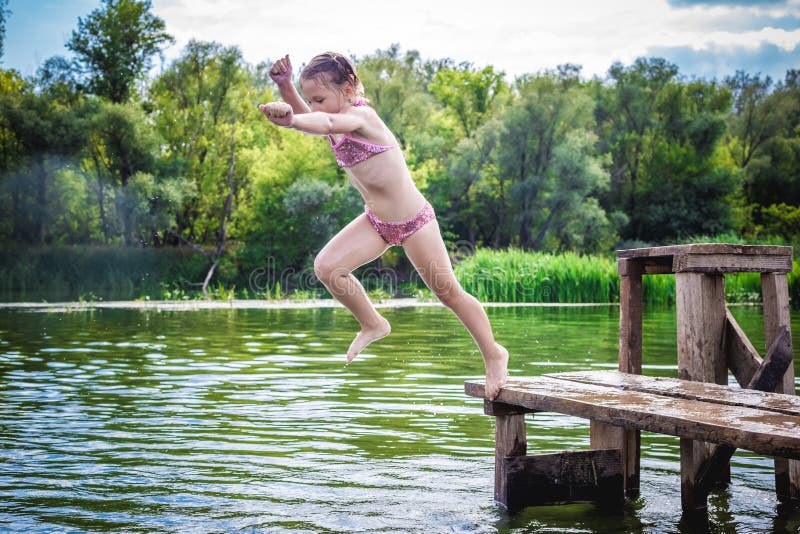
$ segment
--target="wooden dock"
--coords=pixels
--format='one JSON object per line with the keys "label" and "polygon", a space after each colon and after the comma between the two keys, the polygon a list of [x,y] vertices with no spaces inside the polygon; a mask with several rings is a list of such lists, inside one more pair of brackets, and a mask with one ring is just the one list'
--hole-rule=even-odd
{"label": "wooden dock", "polygon": [[[512,512],[529,505],[594,500],[617,504],[625,497],[638,496],[640,472],[640,430],[679,436],[681,451],[681,493],[683,511],[705,510],[709,489],[730,480],[729,460],[736,447],[775,457],[776,494],[784,502],[800,500],[800,398],[795,396],[787,276],[792,264],[792,247],[694,244],[618,251],[618,270],[621,277],[619,371],[564,373],[509,380],[493,402],[485,400],[485,414],[496,417],[495,499]],[[678,378],[642,377],[642,276],[653,274],[675,274],[678,349],[677,360]],[[590,451],[565,451],[558,455],[527,456],[525,415],[545,410],[590,419]],[[746,271],[761,273],[767,353],[762,358],[727,309],[724,298],[724,273]],[[483,381],[468,381],[465,386],[466,394],[484,398]],[[729,369],[740,386],[727,386]]]}

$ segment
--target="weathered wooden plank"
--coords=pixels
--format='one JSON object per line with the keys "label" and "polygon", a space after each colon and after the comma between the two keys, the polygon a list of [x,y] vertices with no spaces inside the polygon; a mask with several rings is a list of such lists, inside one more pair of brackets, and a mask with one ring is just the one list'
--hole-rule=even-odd
{"label": "weathered wooden plank", "polygon": [[[762,454],[800,459],[800,417],[746,407],[718,404],[635,391],[622,391],[617,388],[546,377],[537,377],[528,380],[512,379],[500,390],[498,401],[537,410],[562,413],[614,425],[716,443],[723,443]],[[464,388],[468,395],[485,398],[483,381],[467,381]]]}
{"label": "weathered wooden plank", "polygon": [[527,445],[524,414],[496,416],[495,420],[495,485],[494,490],[495,500],[503,504],[507,503],[507,493],[506,478],[504,472],[504,461],[506,457],[526,455]]}
{"label": "weathered wooden plank", "polygon": [[748,338],[742,330],[729,310],[726,310],[726,323],[724,332],[723,351],[726,355],[727,360],[727,364],[740,386],[745,387],[749,382],[753,375],[762,364],[762,359]]}
{"label": "weathered wooden plank", "polygon": [[680,254],[730,254],[767,255],[792,256],[792,246],[750,245],[711,243],[696,243],[691,244],[631,249],[617,251],[617,258],[647,258],[667,256],[674,256]]}
{"label": "weathered wooden plank", "polygon": [[[775,389],[781,381],[786,370],[792,362],[793,357],[790,334],[787,328],[783,327],[767,352],[762,364],[754,374],[747,385],[747,389],[769,392]],[[724,473],[736,449],[732,446],[720,444],[712,448],[707,459],[700,464],[693,482],[693,490],[695,494],[692,498],[691,506],[697,507],[700,501],[705,502],[714,484],[720,478],[720,473]]]}
{"label": "weathered wooden plank", "polygon": [[[788,285],[786,274],[771,273],[761,274],[765,335],[765,341],[767,346],[771,345],[782,327],[790,328]],[[776,493],[779,500],[786,502],[794,500],[800,500],[800,462],[776,458],[774,462],[775,466]],[[794,366],[789,366],[784,376],[782,385],[778,387],[776,391],[795,395],[794,378]]]}
{"label": "weathered wooden plank", "polygon": [[656,377],[628,374],[609,370],[599,371],[571,372],[543,375],[549,377],[629,390],[645,392],[665,396],[696,400],[725,405],[747,407],[791,415],[800,416],[800,397],[791,395],[766,393],[764,392],[708,383],[688,381],[665,377]]}
{"label": "weathered wooden plank", "polygon": [[764,255],[703,254],[679,254],[673,257],[672,272],[694,272],[717,273],[750,272],[775,272],[786,273],[792,270],[792,256]]}
{"label": "weathered wooden plank", "polygon": [[511,513],[517,512],[528,506],[592,501],[620,508],[623,500],[622,466],[618,450],[610,450],[566,451],[555,454],[507,457],[504,462],[507,491],[507,500],[504,504]]}

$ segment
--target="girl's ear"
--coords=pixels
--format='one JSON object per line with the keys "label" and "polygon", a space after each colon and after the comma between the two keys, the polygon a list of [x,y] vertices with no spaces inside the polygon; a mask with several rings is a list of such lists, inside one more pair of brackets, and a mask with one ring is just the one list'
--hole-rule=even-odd
{"label": "girl's ear", "polygon": [[346,82],[343,88],[345,97],[350,98],[354,97],[356,96],[356,92],[353,86],[350,82]]}

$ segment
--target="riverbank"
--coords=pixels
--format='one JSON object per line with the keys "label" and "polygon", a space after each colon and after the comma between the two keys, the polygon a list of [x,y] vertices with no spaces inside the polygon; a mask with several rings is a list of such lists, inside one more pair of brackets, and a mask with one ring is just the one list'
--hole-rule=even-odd
{"label": "riverbank", "polygon": [[[302,309],[325,308],[344,308],[339,302],[332,299],[286,300],[256,300],[234,299],[232,300],[183,300],[179,301],[161,300],[107,301],[79,302],[12,302],[0,303],[0,309],[13,309],[29,311],[50,312],[85,311],[97,309],[134,309],[164,311],[189,311],[219,309]],[[397,298],[373,303],[378,308],[390,308],[443,306],[440,301],[412,298]],[[483,307],[580,307],[618,305],[618,303],[507,303],[485,302]]]}

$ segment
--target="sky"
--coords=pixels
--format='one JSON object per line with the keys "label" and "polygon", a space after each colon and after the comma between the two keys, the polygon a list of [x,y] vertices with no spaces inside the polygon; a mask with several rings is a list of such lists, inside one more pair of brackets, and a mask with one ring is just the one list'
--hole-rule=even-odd
{"label": "sky", "polygon": [[[332,50],[360,57],[398,43],[402,51],[417,50],[423,59],[449,58],[481,67],[489,65],[506,73],[508,80],[523,74],[539,72],[566,63],[581,65],[583,77],[604,76],[614,61],[629,65],[638,57],[662,57],[678,66],[680,74],[688,78],[723,79],[739,70],[783,80],[788,68],[800,69],[800,0],[449,0],[382,0],[339,2],[328,0],[152,0],[152,11],[165,21],[167,31],[177,40],[154,65],[153,75],[170,64],[191,39],[239,46],[246,61],[253,65],[289,54],[297,67],[321,51]],[[45,60],[54,55],[70,56],[64,45],[79,21],[101,5],[101,0],[9,0],[4,51],[0,67],[16,69],[25,76],[33,75]]]}

